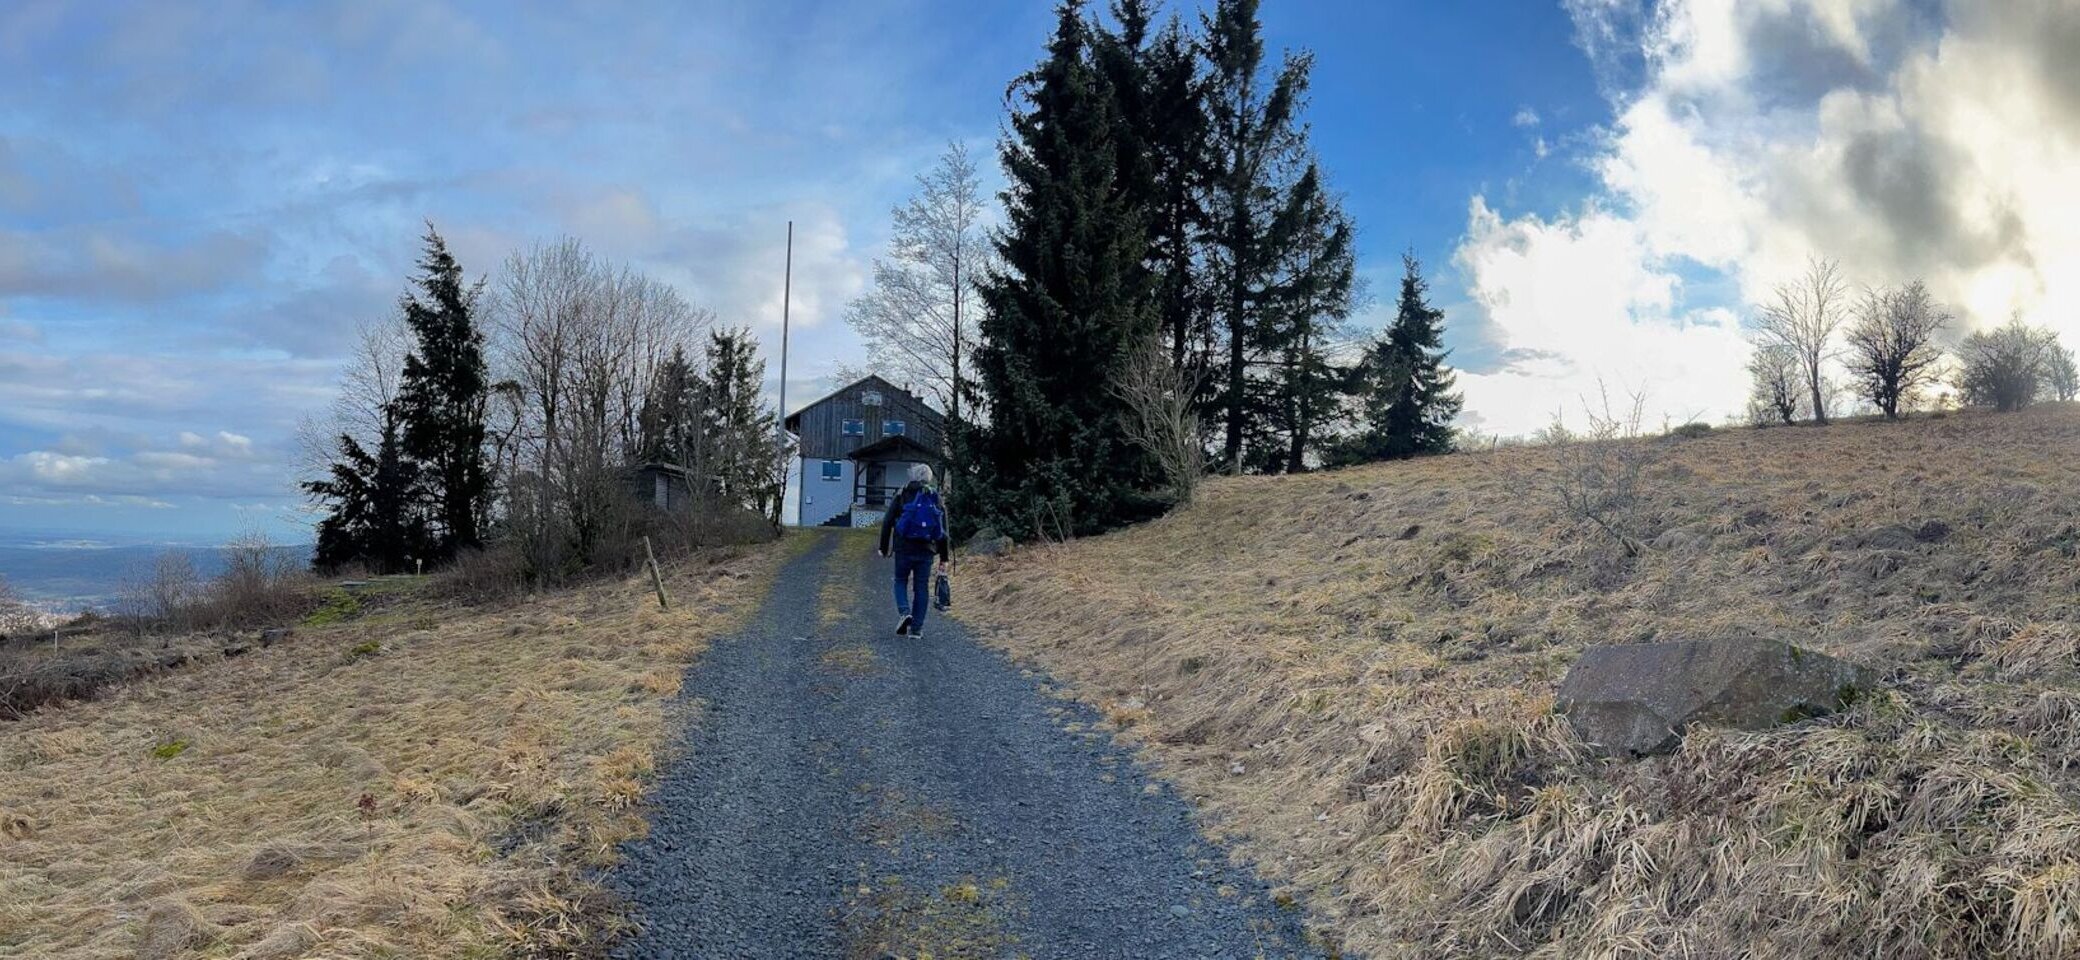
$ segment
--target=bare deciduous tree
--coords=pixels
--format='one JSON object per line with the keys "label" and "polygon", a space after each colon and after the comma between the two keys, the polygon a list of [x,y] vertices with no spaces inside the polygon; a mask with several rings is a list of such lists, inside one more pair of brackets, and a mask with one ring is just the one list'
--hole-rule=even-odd
{"label": "bare deciduous tree", "polygon": [[1756,322],[1761,345],[1778,344],[1792,351],[1800,363],[1815,423],[1828,423],[1828,399],[1824,381],[1823,367],[1830,354],[1834,335],[1844,319],[1848,289],[1836,262],[1815,257],[1809,261],[1805,275],[1776,287],[1773,301],[1765,306]]}
{"label": "bare deciduous tree", "polygon": [[674,348],[685,349],[713,320],[664,284],[598,260],[576,240],[567,239],[509,257],[498,286],[494,354],[500,375],[511,384],[504,414],[513,418],[506,473],[526,488],[509,490],[509,503],[536,577],[553,578],[571,566],[595,563],[632,521],[621,473],[639,457],[644,406],[654,393],[653,380]]}
{"label": "bare deciduous tree", "polygon": [[995,259],[983,226],[986,209],[976,167],[961,144],[953,143],[931,171],[918,177],[918,193],[894,211],[890,255],[874,262],[872,288],[849,306],[848,320],[868,346],[876,368],[896,381],[916,384],[933,398],[954,424],[961,423],[961,384],[967,381],[976,331],[974,290]]}
{"label": "bare deciduous tree", "polygon": [[200,596],[201,582],[192,560],[186,552],[170,550],[159,555],[148,568],[126,579],[121,586],[117,602],[117,611],[128,618],[141,634],[147,627],[182,627],[192,606]]}
{"label": "bare deciduous tree", "polygon": [[1902,404],[1911,404],[1921,388],[1935,381],[1942,355],[1932,342],[1934,335],[1954,319],[1936,303],[1923,282],[1916,280],[1901,288],[1867,290],[1856,310],[1856,317],[1845,332],[1848,348],[1847,365],[1861,396],[1874,404],[1889,419],[1897,419]]}
{"label": "bare deciduous tree", "polygon": [[376,450],[385,431],[394,425],[393,403],[398,398],[404,361],[412,346],[411,333],[397,314],[362,323],[340,380],[340,390],[327,415],[304,419],[299,425],[297,438],[302,470],[306,478],[325,477],[338,455],[338,442],[341,435],[350,436],[367,450]]}
{"label": "bare deciduous tree", "polygon": [[1758,346],[1747,365],[1751,378],[1750,421],[1758,426],[1778,422],[1787,425],[1794,423],[1801,408],[1801,397],[1805,390],[1800,360],[1794,351],[1778,343],[1769,343]]}
{"label": "bare deciduous tree", "polygon": [[1162,469],[1175,504],[1188,504],[1205,469],[1205,455],[1196,408],[1197,380],[1176,369],[1161,343],[1154,341],[1121,368],[1112,387],[1125,406],[1122,424],[1126,439],[1149,454]]}

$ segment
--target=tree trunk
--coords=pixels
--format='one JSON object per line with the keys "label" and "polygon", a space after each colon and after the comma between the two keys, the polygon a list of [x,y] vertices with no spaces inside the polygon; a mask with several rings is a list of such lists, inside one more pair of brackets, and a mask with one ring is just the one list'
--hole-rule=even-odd
{"label": "tree trunk", "polygon": [[1815,423],[1823,426],[1828,424],[1828,418],[1824,404],[1820,375],[1817,359],[1809,367],[1809,382]]}

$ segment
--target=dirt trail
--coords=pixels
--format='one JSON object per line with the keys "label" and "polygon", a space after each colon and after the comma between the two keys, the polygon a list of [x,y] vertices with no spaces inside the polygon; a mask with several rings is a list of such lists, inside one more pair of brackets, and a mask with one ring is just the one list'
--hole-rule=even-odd
{"label": "dirt trail", "polygon": [[814,541],[782,570],[761,614],[742,636],[717,642],[688,677],[685,695],[692,700],[683,753],[663,768],[653,794],[655,818],[649,837],[629,845],[610,882],[631,904],[642,931],[615,951],[624,958],[1277,958],[1321,955],[1305,944],[1298,917],[1273,903],[1259,882],[1195,832],[1186,803],[1143,775],[1131,756],[1092,728],[1094,714],[1045,693],[1045,681],[973,643],[959,623],[936,614],[924,641],[893,637],[886,568],[863,533],[804,531]]}

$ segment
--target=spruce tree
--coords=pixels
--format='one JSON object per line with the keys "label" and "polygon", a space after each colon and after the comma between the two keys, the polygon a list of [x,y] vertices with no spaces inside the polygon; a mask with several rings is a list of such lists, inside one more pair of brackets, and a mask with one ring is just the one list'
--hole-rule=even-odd
{"label": "spruce tree", "polygon": [[1339,451],[1339,461],[1348,463],[1403,458],[1450,451],[1452,444],[1452,421],[1461,409],[1463,398],[1452,390],[1456,375],[1443,364],[1449,352],[1442,348],[1443,313],[1427,304],[1427,284],[1414,257],[1406,254],[1396,317],[1387,330],[1369,346],[1355,376],[1364,407],[1365,427]]}
{"label": "spruce tree", "polygon": [[658,367],[651,379],[650,390],[639,416],[638,460],[645,463],[664,463],[691,468],[690,446],[695,419],[698,376],[687,359],[682,347],[674,346],[671,353]]}
{"label": "spruce tree", "polygon": [[400,304],[416,344],[404,364],[398,400],[403,452],[423,468],[440,536],[434,550],[441,558],[481,544],[480,522],[486,513],[491,492],[491,472],[485,448],[488,384],[483,335],[474,316],[482,285],[465,286],[463,272],[432,225],[428,224],[415,292],[404,295]]}
{"label": "spruce tree", "polygon": [[1210,68],[1206,93],[1206,253],[1213,313],[1218,317],[1224,352],[1219,388],[1210,412],[1222,425],[1221,467],[1231,471],[1289,463],[1292,457],[1261,449],[1245,460],[1245,448],[1278,443],[1279,430],[1265,421],[1282,403],[1279,388],[1265,379],[1307,325],[1295,320],[1312,307],[1304,294],[1319,284],[1292,274],[1297,263],[1335,270],[1334,260],[1308,261],[1296,256],[1319,244],[1320,238],[1306,235],[1308,196],[1300,191],[1300,179],[1310,167],[1305,131],[1297,118],[1306,93],[1311,59],[1307,54],[1287,54],[1274,74],[1264,74],[1264,52],[1256,0],[1219,0],[1213,13],[1203,18],[1205,56]]}
{"label": "spruce tree", "polygon": [[1291,190],[1291,200],[1274,232],[1292,238],[1278,285],[1281,310],[1270,316],[1264,339],[1275,342],[1277,360],[1264,379],[1273,402],[1268,405],[1269,430],[1279,442],[1260,448],[1258,470],[1297,473],[1308,469],[1310,456],[1346,417],[1345,391],[1351,375],[1334,358],[1355,298],[1355,270],[1352,226],[1338,202],[1326,191],[1319,169],[1311,163]]}
{"label": "spruce tree", "polygon": [[1018,100],[1000,154],[1008,185],[1002,196],[1007,224],[996,239],[1001,264],[982,284],[981,344],[977,354],[978,392],[988,413],[988,427],[978,430],[971,463],[977,475],[975,507],[988,522],[1017,535],[1063,536],[1091,532],[1146,515],[1152,503],[1144,492],[1162,482],[1146,453],[1121,441],[1121,403],[1110,384],[1130,352],[1150,342],[1157,322],[1148,296],[1146,220],[1119,178],[1117,103],[1103,74],[1092,65],[1092,40],[1078,0],[1066,0],[1057,7],[1057,26],[1044,59],[1014,85]]}
{"label": "spruce tree", "polygon": [[729,500],[762,513],[768,512],[779,492],[775,487],[777,458],[774,413],[763,401],[764,362],[757,354],[757,344],[748,328],[711,332],[698,401],[699,442],[708,461],[708,472]]}
{"label": "spruce tree", "polygon": [[314,498],[329,503],[328,513],[318,524],[313,566],[328,571],[359,563],[377,574],[401,573],[413,569],[413,558],[423,556],[428,540],[417,465],[403,455],[395,416],[386,410],[376,451],[370,454],[351,434],[338,437],[338,455],[325,478],[304,482],[303,489]]}
{"label": "spruce tree", "polygon": [[1117,0],[1112,8],[1116,29],[1097,29],[1095,60],[1113,94],[1117,121],[1115,144],[1120,183],[1130,205],[1143,211],[1147,228],[1144,267],[1148,270],[1158,324],[1174,368],[1197,376],[1207,363],[1211,337],[1197,261],[1199,239],[1205,228],[1201,181],[1206,139],[1205,89],[1193,40],[1175,15],[1152,36],[1153,5],[1145,0]]}

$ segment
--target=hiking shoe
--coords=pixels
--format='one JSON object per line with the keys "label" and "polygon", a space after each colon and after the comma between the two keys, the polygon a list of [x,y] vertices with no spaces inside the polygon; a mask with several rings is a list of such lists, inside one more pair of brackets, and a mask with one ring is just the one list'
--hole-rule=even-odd
{"label": "hiking shoe", "polygon": [[912,631],[913,618],[908,615],[903,616],[895,630],[896,635],[901,636],[910,634]]}

